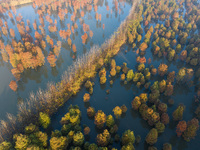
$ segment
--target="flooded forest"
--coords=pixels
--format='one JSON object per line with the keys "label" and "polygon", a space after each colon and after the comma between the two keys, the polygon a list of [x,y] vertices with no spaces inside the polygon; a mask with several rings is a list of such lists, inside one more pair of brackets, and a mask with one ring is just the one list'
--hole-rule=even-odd
{"label": "flooded forest", "polygon": [[0,0],[0,150],[126,150],[197,150],[200,146],[199,140],[200,136],[199,124],[200,114],[200,0],[42,0]]}

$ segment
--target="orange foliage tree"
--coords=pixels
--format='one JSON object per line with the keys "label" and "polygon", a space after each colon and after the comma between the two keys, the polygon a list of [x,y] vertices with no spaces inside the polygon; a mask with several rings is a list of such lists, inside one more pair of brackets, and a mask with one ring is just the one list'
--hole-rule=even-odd
{"label": "orange foliage tree", "polygon": [[88,37],[87,33],[83,33],[85,34],[81,36],[82,40],[82,42],[84,45]]}
{"label": "orange foliage tree", "polygon": [[103,31],[105,28],[105,24],[103,24]]}
{"label": "orange foliage tree", "polygon": [[10,33],[11,37],[15,38],[13,37],[15,37],[15,33],[13,29],[10,29]]}
{"label": "orange foliage tree", "polygon": [[72,49],[74,53],[78,50],[76,50],[76,45],[74,44],[73,43],[72,48]]}
{"label": "orange foliage tree", "polygon": [[56,65],[56,63],[55,63],[57,59],[56,60],[55,54],[54,56],[52,52],[50,52],[47,58],[48,61],[51,67],[55,67]]}
{"label": "orange foliage tree", "polygon": [[96,12],[95,17],[98,22],[98,13],[97,14]]}
{"label": "orange foliage tree", "polygon": [[148,47],[148,45],[144,42],[139,46],[141,47],[139,47],[141,51],[145,51]]}
{"label": "orange foliage tree", "polygon": [[53,40],[54,39],[50,39],[49,45],[50,43],[50,45],[52,49],[54,44]]}
{"label": "orange foliage tree", "polygon": [[71,47],[72,43],[72,41],[69,37],[67,40],[69,46]]}
{"label": "orange foliage tree", "polygon": [[7,36],[8,32],[6,27],[2,27],[2,31],[3,35]]}
{"label": "orange foliage tree", "polygon": [[168,66],[165,64],[160,64],[158,68],[158,72],[160,76],[164,76],[167,72],[168,70]]}
{"label": "orange foliage tree", "polygon": [[16,91],[18,86],[17,85],[16,81],[14,81],[12,80],[9,85],[10,88],[14,91]]}
{"label": "orange foliage tree", "polygon": [[37,25],[35,21],[33,24],[34,31],[35,30],[37,30]]}

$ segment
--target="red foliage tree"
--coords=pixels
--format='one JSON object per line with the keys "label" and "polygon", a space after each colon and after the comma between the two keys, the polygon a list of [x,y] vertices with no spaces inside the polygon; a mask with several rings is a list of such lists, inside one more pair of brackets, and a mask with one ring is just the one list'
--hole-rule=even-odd
{"label": "red foliage tree", "polygon": [[179,122],[176,128],[176,132],[178,137],[180,137],[185,130],[186,130],[187,126],[187,125],[186,121],[179,121]]}

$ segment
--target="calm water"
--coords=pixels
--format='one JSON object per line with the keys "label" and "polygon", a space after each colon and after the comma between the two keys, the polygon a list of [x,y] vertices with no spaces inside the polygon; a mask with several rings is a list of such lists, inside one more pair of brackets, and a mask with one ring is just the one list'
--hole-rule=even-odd
{"label": "calm water", "polygon": [[[73,25],[70,19],[73,12],[73,7],[68,7],[68,13],[65,17],[65,20],[61,22],[57,14],[52,14],[51,17],[52,21],[57,20],[57,25],[58,31],[55,33],[49,33],[48,27],[49,23],[45,20],[45,27],[46,35],[49,35],[54,41],[54,45],[58,41],[62,41],[62,47],[58,59],[56,63],[56,67],[51,68],[47,60],[46,59],[45,65],[34,70],[29,69],[24,72],[21,79],[18,83],[18,88],[17,92],[13,92],[9,87],[10,81],[15,79],[11,73],[12,66],[9,64],[4,62],[0,56],[0,119],[5,118],[6,112],[16,114],[17,110],[17,104],[24,101],[28,98],[30,92],[36,93],[39,88],[45,89],[47,83],[51,81],[56,82],[60,81],[62,75],[65,70],[67,70],[68,66],[72,64],[74,60],[72,57],[72,52],[71,48],[67,45],[67,40],[63,40],[59,35],[59,30],[67,30],[67,24]],[[84,7],[83,11],[85,12],[84,18],[80,16],[75,19],[79,29],[76,29],[74,34],[72,33],[70,37],[72,39],[72,43],[76,45],[77,53],[75,57],[81,56],[85,53],[90,49],[92,45],[100,45],[114,33],[117,29],[121,23],[126,17],[129,13],[131,6],[131,2],[122,1],[118,3],[118,10],[116,10],[114,2],[112,0],[106,1],[99,0],[97,4],[98,10],[95,12],[93,7],[91,11],[87,11]],[[27,25],[26,20],[29,19],[30,21],[30,27],[34,31],[34,30],[32,25],[35,19],[40,26],[39,16],[33,8],[31,4],[17,9],[16,17],[21,14],[25,23],[25,27]],[[80,24],[80,20],[83,20],[85,24],[89,25],[90,29],[93,33],[92,39],[88,37],[85,45],[83,45],[81,37],[84,33],[81,25]],[[16,37],[15,40],[19,41],[21,37],[17,30],[16,21],[14,26],[9,18],[7,17],[8,27],[14,29]],[[10,43],[10,39],[2,35],[2,41],[4,41],[4,44]],[[96,21],[95,16],[96,12],[101,15],[101,21]],[[51,47],[47,45],[46,51],[43,52],[46,58]],[[34,39],[34,32],[31,32],[30,34]],[[107,4],[109,7],[109,11],[105,9]],[[103,29],[103,24],[105,24],[105,29]]]}
{"label": "calm water", "polygon": [[[143,88],[139,90],[134,84],[130,84],[124,85],[120,80],[120,75],[113,78],[109,77],[109,73],[107,71],[107,82],[103,86],[99,84],[99,76],[92,80],[95,82],[94,91],[89,103],[84,103],[83,98],[84,94],[88,92],[84,87],[78,94],[78,95],[70,99],[52,118],[52,123],[50,128],[54,130],[56,129],[60,130],[62,126],[58,123],[64,115],[64,114],[68,112],[68,108],[70,104],[79,106],[82,113],[82,125],[86,124],[91,130],[89,138],[85,138],[91,142],[96,142],[96,135],[103,131],[96,128],[93,120],[92,120],[87,117],[87,107],[90,106],[94,107],[96,111],[99,110],[103,110],[106,115],[112,114],[114,116],[112,109],[117,106],[122,106],[124,103],[128,109],[125,116],[122,116],[120,119],[116,120],[119,128],[118,133],[121,136],[124,131],[128,129],[133,130],[135,135],[140,135],[142,139],[139,145],[134,145],[136,149],[147,149],[147,145],[145,142],[145,138],[151,128],[146,121],[141,118],[139,112],[133,110],[131,104],[132,100],[141,93],[147,91]],[[175,149],[181,150],[188,149],[196,149],[200,144],[198,141],[199,137],[200,139],[199,130],[195,139],[188,142],[184,141],[182,138],[178,138],[176,134],[175,129],[177,122],[173,121],[172,115],[173,111],[177,108],[178,104],[183,103],[186,107],[184,112],[183,119],[187,121],[193,119],[193,113],[195,106],[193,97],[194,93],[194,87],[188,88],[190,87],[174,84],[174,94],[170,97],[175,100],[173,106],[168,106],[168,113],[170,117],[170,123],[166,127],[165,132],[159,135],[157,143],[155,145],[158,149],[162,149],[162,145],[167,142],[172,144],[174,150]],[[121,49],[120,53],[115,57],[116,65],[122,65],[123,61],[127,63],[128,67],[136,71],[137,62],[135,61],[137,54],[131,50],[133,49],[128,45],[124,45]],[[164,60],[157,60],[153,58],[151,54],[150,49],[148,49],[146,54],[152,59],[152,64],[157,68],[161,62],[164,62]],[[169,64],[169,71],[177,71],[180,66],[178,64],[177,66],[173,64]],[[168,100],[169,99],[161,95],[161,101],[167,103]],[[154,76],[151,81],[159,80],[159,76]],[[114,143],[115,148],[120,148],[120,144]],[[114,82],[111,87],[109,83],[111,78]],[[107,89],[110,89],[110,94],[105,93]],[[128,53],[125,53],[125,50],[128,50]]]}
{"label": "calm water", "polygon": [[[94,120],[88,119],[86,107],[92,106],[96,110],[103,110],[106,115],[113,114],[112,109],[116,106],[121,106],[124,104],[127,106],[128,110],[126,114],[116,121],[119,127],[118,134],[121,136],[124,131],[128,129],[133,130],[135,135],[140,135],[142,139],[140,145],[134,145],[136,149],[147,149],[147,145],[145,142],[145,137],[151,128],[146,121],[143,120],[138,112],[131,109],[131,103],[135,96],[137,96],[141,93],[147,91],[143,88],[139,89],[133,84],[124,85],[120,80],[120,75],[113,78],[109,77],[109,69],[107,72],[107,82],[103,86],[99,84],[99,77],[94,78],[93,80],[95,84],[94,91],[89,103],[83,103],[83,95],[88,91],[84,88],[74,97],[71,98],[63,107],[59,109],[57,113],[52,116],[52,123],[50,127],[53,130],[62,128],[59,122],[64,115],[68,110],[69,104],[78,105],[82,113],[82,118],[81,125],[87,124],[91,130],[89,137],[86,137],[86,141],[91,143],[96,142],[96,135],[102,131],[97,129],[94,124]],[[11,80],[14,78],[10,72],[11,66],[5,63],[1,63],[0,85],[1,83],[0,92],[0,118],[4,118],[6,112],[15,113],[17,109],[17,104],[20,98],[26,99],[31,91],[36,92],[39,87],[45,89],[47,82],[52,81],[56,82],[59,81],[62,74],[73,61],[71,51],[66,45],[64,41],[63,41],[60,55],[55,68],[51,68],[48,63],[47,63],[36,71],[34,70],[28,70],[24,73],[20,82],[18,91],[15,93],[8,86]],[[170,124],[166,126],[165,132],[159,135],[158,141],[155,145],[158,149],[162,149],[162,145],[167,142],[172,144],[173,149],[184,150],[196,150],[200,145],[198,140],[200,137],[199,130],[196,137],[188,143],[181,138],[177,138],[175,130],[177,122],[173,122],[172,115],[173,111],[177,108],[178,104],[183,103],[186,107],[183,117],[183,120],[189,121],[194,117],[193,113],[196,108],[193,97],[195,93],[195,88],[182,85],[174,84],[174,93],[170,98],[174,99],[174,106],[168,106],[168,113],[170,117]],[[131,6],[130,4],[125,2],[124,5],[120,4],[122,9],[121,14],[113,12],[115,9],[112,1],[107,1],[109,6],[113,11],[112,16],[110,10],[108,13],[104,4],[98,7],[98,13],[102,14],[101,24],[96,22],[94,9],[90,13],[86,13],[84,17],[85,23],[89,25],[94,34],[92,40],[89,40],[85,46],[82,45],[81,36],[83,32],[80,28],[76,31],[79,33],[75,37],[74,43],[75,42],[77,49],[77,55],[81,55],[87,51],[93,44],[102,44],[113,33],[128,14]],[[135,71],[137,66],[136,59],[137,54],[133,50],[130,45],[125,44],[117,56],[115,57],[116,65],[122,65],[123,61],[127,63],[129,68]],[[178,72],[179,69],[186,65],[179,61],[173,62],[169,62],[163,58],[159,59],[153,56],[151,52],[151,44],[145,55],[146,59],[151,58],[152,60],[152,65],[157,68],[162,62],[166,63],[169,67],[168,71],[173,71]],[[17,13],[21,13],[24,19],[27,18],[32,22],[38,18],[32,6],[25,6],[17,10]],[[67,23],[71,22],[66,18],[63,24],[58,23],[58,29],[65,29]],[[160,100],[166,103],[170,99],[161,95]],[[162,80],[159,76],[154,76],[151,81]],[[120,148],[120,144],[115,142],[113,147]],[[109,83],[111,78],[114,82],[111,87]],[[54,40],[61,40],[60,37],[55,36]],[[106,94],[106,89],[110,89],[110,94]],[[105,30],[102,29],[102,24],[105,24]],[[56,19],[56,15],[52,16],[53,20]],[[48,28],[48,23],[45,23],[45,27]],[[157,23],[149,24],[155,26]],[[11,21],[8,26],[12,26]],[[93,19],[89,19],[91,15]],[[79,21],[76,22],[80,26]],[[70,13],[67,17],[70,18]],[[46,30],[48,35],[48,30]]]}
{"label": "calm water", "polygon": [[[52,118],[52,123],[50,128],[54,130],[56,129],[60,130],[62,126],[58,123],[64,115],[64,114],[68,112],[67,108],[68,108],[70,104],[77,105],[79,106],[82,113],[82,128],[84,124],[90,127],[91,131],[88,138],[87,136],[85,140],[91,143],[95,143],[97,134],[102,132],[103,129],[100,130],[96,128],[94,124],[94,120],[89,119],[87,116],[87,111],[86,109],[90,106],[94,107],[96,111],[101,109],[107,115],[112,114],[114,117],[113,109],[117,106],[121,106],[124,104],[127,106],[128,110],[126,114],[116,121],[118,125],[119,129],[117,133],[121,136],[124,131],[128,129],[133,130],[135,135],[140,135],[142,140],[138,145],[134,144],[136,149],[147,149],[148,146],[145,141],[145,138],[151,128],[146,121],[142,119],[140,114],[132,109],[131,104],[132,100],[141,93],[145,92],[150,93],[144,88],[138,89],[135,84],[130,84],[124,85],[120,80],[120,75],[114,77],[109,77],[109,70],[107,70],[107,81],[105,85],[100,85],[98,76],[93,80],[95,84],[94,88],[94,92],[91,98],[89,103],[84,103],[83,98],[84,94],[88,92],[84,87],[78,95],[70,99]],[[176,134],[176,126],[178,122],[173,121],[172,114],[179,104],[182,103],[186,106],[183,116],[183,120],[188,121],[195,117],[194,113],[197,104],[194,102],[194,98],[195,90],[194,86],[190,87],[186,85],[181,85],[174,83],[174,94],[170,97],[166,97],[162,94],[160,97],[161,102],[168,103],[168,99],[172,98],[175,101],[173,106],[168,105],[168,110],[167,112],[170,117],[170,123],[167,125],[164,133],[159,134],[158,140],[156,144],[154,145],[158,150],[162,149],[164,143],[169,143],[173,145],[172,149],[183,150],[195,150],[199,149],[200,145],[199,141],[200,137],[200,132],[198,129],[196,138],[188,142],[184,141],[182,137],[178,138]],[[121,47],[121,50],[117,56],[115,56],[116,65],[121,65],[126,61],[128,68],[133,69],[135,72],[137,67],[136,59],[137,55],[129,44],[125,44],[125,45]],[[170,62],[165,59],[167,58],[158,58],[152,55],[151,48],[152,48],[150,43],[150,47],[146,51],[145,55],[146,59],[151,58],[152,62],[150,63],[157,69],[160,63],[164,63],[168,65],[168,72],[174,71],[177,73],[180,68],[185,67],[191,68],[179,60]],[[157,75],[151,78],[151,83],[158,80],[159,81],[164,80]],[[112,145],[116,148],[120,149],[120,143],[115,143]],[[109,83],[111,79],[115,82],[113,84],[111,87]],[[110,88],[110,94],[105,93]],[[145,67],[150,67],[146,62]],[[153,25],[155,27],[156,23],[153,23],[149,26]],[[163,21],[159,21],[159,23],[164,23]],[[145,33],[144,31],[143,38],[144,38]],[[141,43],[144,41],[142,39]]]}

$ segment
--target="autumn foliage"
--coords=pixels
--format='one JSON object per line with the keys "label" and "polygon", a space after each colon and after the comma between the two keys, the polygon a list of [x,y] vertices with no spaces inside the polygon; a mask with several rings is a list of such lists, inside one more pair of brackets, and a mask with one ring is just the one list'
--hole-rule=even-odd
{"label": "autumn foliage", "polygon": [[14,91],[16,91],[18,86],[17,85],[16,81],[14,81],[12,80],[9,85],[10,88]]}

